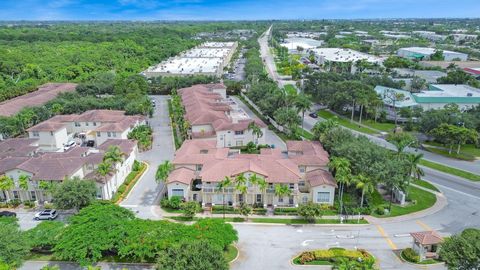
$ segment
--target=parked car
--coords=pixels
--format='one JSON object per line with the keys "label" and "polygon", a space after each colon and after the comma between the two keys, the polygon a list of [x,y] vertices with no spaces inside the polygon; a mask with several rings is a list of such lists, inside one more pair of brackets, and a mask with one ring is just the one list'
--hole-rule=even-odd
{"label": "parked car", "polygon": [[15,212],[5,211],[1,211],[0,213],[0,217],[16,217],[16,213]]}
{"label": "parked car", "polygon": [[52,209],[46,209],[48,210],[44,210],[36,214],[35,215],[35,220],[52,220],[58,217],[58,214],[56,210]]}
{"label": "parked car", "polygon": [[318,117],[317,113],[310,113],[309,116],[313,118],[318,118]]}
{"label": "parked car", "polygon": [[64,151],[66,151],[70,149],[76,145],[76,142],[72,140],[70,141],[68,141],[64,146]]}
{"label": "parked car", "polygon": [[86,146],[89,147],[94,147],[95,145],[95,141],[93,140],[89,140],[86,142]]}

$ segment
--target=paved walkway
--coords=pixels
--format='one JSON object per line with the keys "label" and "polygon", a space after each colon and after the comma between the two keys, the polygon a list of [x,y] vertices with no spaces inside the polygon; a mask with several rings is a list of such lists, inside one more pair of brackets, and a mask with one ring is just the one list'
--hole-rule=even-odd
{"label": "paved walkway", "polygon": [[153,131],[153,140],[152,149],[148,151],[139,153],[138,159],[148,163],[149,167],[142,177],[138,181],[127,197],[119,205],[132,210],[141,218],[154,219],[159,218],[154,213],[152,207],[159,204],[165,184],[155,182],[155,173],[158,166],[166,160],[173,159],[175,149],[174,148],[173,138],[168,111],[168,96],[152,96],[156,101],[157,106],[153,116],[149,121]]}

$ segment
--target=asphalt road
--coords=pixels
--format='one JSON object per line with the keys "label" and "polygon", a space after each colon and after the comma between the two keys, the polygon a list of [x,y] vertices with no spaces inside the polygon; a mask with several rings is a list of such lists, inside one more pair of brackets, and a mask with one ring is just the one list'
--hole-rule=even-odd
{"label": "asphalt road", "polygon": [[[239,233],[239,239],[238,247],[241,253],[239,259],[232,265],[232,269],[238,270],[257,269],[303,269],[289,263],[292,258],[303,251],[315,249],[323,249],[333,247],[342,247],[351,249],[362,248],[370,252],[376,257],[381,269],[419,269],[401,262],[393,251],[409,247],[413,244],[409,233],[434,229],[444,236],[459,232],[468,227],[480,227],[480,214],[478,208],[480,198],[438,186],[448,199],[448,205],[436,213],[425,217],[376,225],[352,226],[345,225],[329,226],[298,225],[294,226],[270,225],[234,224],[235,228]],[[445,269],[442,265],[428,269]]]}
{"label": "asphalt road", "polygon": [[162,183],[155,182],[155,173],[158,166],[166,160],[172,160],[175,152],[172,131],[169,118],[167,101],[169,96],[150,96],[156,100],[156,108],[153,117],[148,120],[153,129],[153,142],[152,149],[148,151],[139,153],[138,159],[147,162],[150,166],[144,175],[137,183],[129,195],[120,205],[124,207],[132,210],[136,213],[138,217],[143,218],[153,219],[157,218],[153,211],[153,206],[158,205],[163,193],[161,192],[166,186]]}

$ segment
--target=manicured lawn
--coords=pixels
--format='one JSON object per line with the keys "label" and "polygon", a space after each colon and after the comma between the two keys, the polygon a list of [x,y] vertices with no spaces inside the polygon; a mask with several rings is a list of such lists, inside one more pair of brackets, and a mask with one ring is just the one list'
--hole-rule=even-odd
{"label": "manicured lawn", "polygon": [[392,132],[395,127],[395,124],[391,123],[381,123],[379,122],[375,123],[375,121],[370,119],[366,120],[362,120],[362,124],[378,130],[388,132]]}
{"label": "manicured lawn", "polygon": [[446,157],[451,158],[468,161],[473,161],[477,158],[475,156],[462,152],[461,151],[458,155],[456,152],[448,153],[448,150],[444,149],[441,149],[433,147],[429,147],[425,145],[424,144],[424,148],[430,152],[438,154]]}
{"label": "manicured lawn", "polygon": [[[392,204],[391,212],[385,215],[379,215],[375,213],[372,213],[373,216],[382,218],[383,217],[392,217],[404,215],[420,211],[429,208],[435,204],[436,198],[435,194],[423,190],[415,187],[414,186],[410,186],[408,191],[408,195],[411,201],[407,206],[403,206]],[[384,208],[388,208],[389,204],[387,201]],[[417,203],[413,203],[414,200]]]}
{"label": "manicured lawn", "polygon": [[[473,144],[468,144],[461,146],[460,151],[460,153],[461,153],[469,155],[476,157],[480,157],[480,148],[478,148]],[[448,148],[440,143],[435,142],[432,141],[424,144],[428,145],[443,147]],[[455,149],[456,151],[456,148]]]}
{"label": "manicured lawn", "polygon": [[422,180],[416,180],[412,183],[417,185],[431,190],[433,191],[440,192],[434,185],[429,182]]}
{"label": "manicured lawn", "polygon": [[[281,224],[311,224],[304,219],[286,218],[279,219],[275,218],[249,218],[250,222],[260,223]],[[314,224],[340,224],[340,221],[337,219],[317,219]],[[179,221],[195,221],[201,218],[196,217],[192,220],[193,219],[188,219],[182,216],[173,216],[168,218]],[[229,217],[224,219],[227,222],[244,222],[247,221],[243,218],[237,217],[239,218],[233,218]],[[346,224],[368,224],[368,221],[361,219],[359,223],[357,223],[357,220],[349,220],[343,222]],[[211,219],[223,219],[219,217],[215,217]]]}
{"label": "manicured lawn", "polygon": [[480,181],[480,175],[479,175],[452,167],[446,166],[445,165],[433,162],[422,159],[419,164],[439,171],[457,176],[473,181]]}
{"label": "manicured lawn", "polygon": [[312,140],[313,138],[313,134],[308,131],[304,129],[301,129],[300,132],[301,132],[301,136],[308,140]]}
{"label": "manicured lawn", "polygon": [[377,132],[371,129],[360,126],[358,124],[352,123],[348,120],[344,118],[340,117],[339,117],[328,111],[324,110],[320,110],[317,114],[321,117],[325,119],[337,118],[336,119],[339,124],[343,126],[357,131],[360,132],[368,134],[376,134]]}
{"label": "manicured lawn", "polygon": [[286,92],[286,93],[290,94],[295,95],[297,94],[297,90],[294,85],[288,84],[284,86],[284,88]]}
{"label": "manicured lawn", "polygon": [[228,247],[226,251],[224,251],[224,256],[228,263],[232,261],[236,258],[238,254],[238,249],[234,246],[232,245],[228,246]]}

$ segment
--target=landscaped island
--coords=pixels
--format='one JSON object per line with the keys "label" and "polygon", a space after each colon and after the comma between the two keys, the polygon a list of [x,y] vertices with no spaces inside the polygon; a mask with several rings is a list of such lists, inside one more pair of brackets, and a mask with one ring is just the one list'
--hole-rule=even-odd
{"label": "landscaped island", "polygon": [[331,248],[327,250],[318,250],[303,252],[298,256],[293,259],[293,264],[298,265],[331,265],[335,267],[344,267],[338,269],[374,269],[375,262],[375,258],[370,254],[366,251],[362,249],[354,250],[347,250],[343,248]]}

